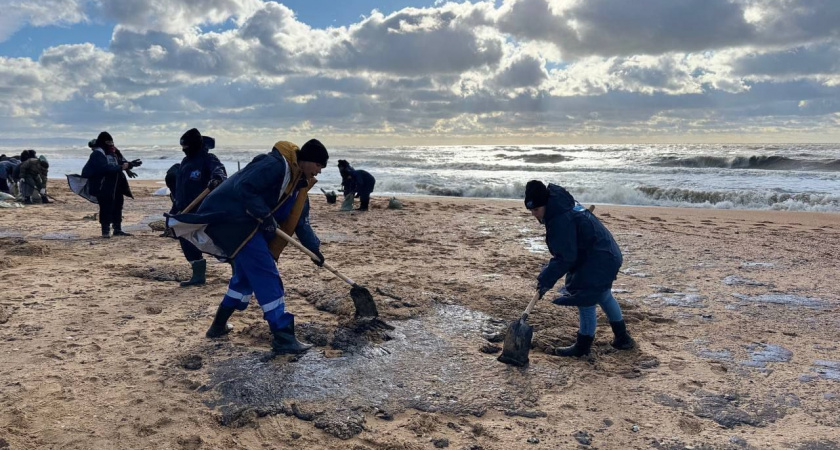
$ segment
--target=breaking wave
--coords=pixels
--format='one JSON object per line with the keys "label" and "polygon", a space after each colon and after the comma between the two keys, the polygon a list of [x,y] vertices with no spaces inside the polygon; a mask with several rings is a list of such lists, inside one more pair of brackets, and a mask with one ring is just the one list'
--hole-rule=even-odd
{"label": "breaking wave", "polygon": [[774,155],[758,155],[746,157],[742,156],[732,157],[708,156],[678,157],[663,157],[653,165],[667,167],[702,168],[745,169],[770,170],[822,171],[840,171],[840,160],[834,159],[806,160]]}

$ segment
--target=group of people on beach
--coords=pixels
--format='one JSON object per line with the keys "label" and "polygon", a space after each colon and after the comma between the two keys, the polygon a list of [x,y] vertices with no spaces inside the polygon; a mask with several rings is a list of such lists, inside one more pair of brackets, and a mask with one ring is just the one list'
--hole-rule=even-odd
{"label": "group of people on beach", "polygon": [[[180,284],[185,287],[205,284],[207,263],[203,255],[208,254],[231,264],[232,275],[206,336],[219,339],[234,328],[228,322],[234,312],[246,309],[252,296],[256,297],[272,335],[271,347],[274,354],[300,354],[312,347],[296,339],[294,315],[285,309],[285,290],[276,263],[287,242],[278,231],[295,236],[314,255],[313,262],[321,267],[326,259],[320,250],[321,243],[310,223],[308,194],[317,181],[316,177],[328,166],[329,152],[319,140],[313,138],[300,147],[288,141],[277,141],[268,153],[259,155],[242,169],[229,177],[223,164],[211,151],[216,141],[193,128],[183,134],[179,142],[185,155],[180,163],[171,167],[165,176],[173,206],[166,215],[166,234],[178,238],[183,254],[192,267],[191,279]],[[557,356],[576,357],[589,355],[596,331],[596,306],[602,306],[615,336],[610,345],[621,350],[632,349],[636,344],[627,331],[620,307],[610,291],[623,261],[621,252],[612,235],[593,213],[578,203],[569,192],[560,186],[531,179],[525,189],[525,206],[546,229],[546,242],[552,257],[537,277],[537,287],[540,297],[547,295],[564,275],[566,281],[552,301],[555,305],[577,307],[579,311],[579,328],[573,345],[556,349]],[[87,179],[87,191],[99,202],[102,237],[110,237],[110,225],[114,236],[129,236],[121,228],[123,197],[131,195],[126,176],[134,176],[131,169],[143,163],[139,160],[127,161],[116,148],[109,133],[103,131],[90,145],[92,153],[81,175]],[[376,180],[367,171],[355,170],[345,159],[338,161],[345,197],[360,198],[360,211],[367,211]]]}
{"label": "group of people on beach", "polygon": [[0,192],[10,195],[26,204],[34,204],[33,195],[41,203],[51,203],[46,192],[49,168],[49,162],[44,155],[38,156],[33,149],[22,150],[20,157],[9,157],[4,154],[0,155]]}

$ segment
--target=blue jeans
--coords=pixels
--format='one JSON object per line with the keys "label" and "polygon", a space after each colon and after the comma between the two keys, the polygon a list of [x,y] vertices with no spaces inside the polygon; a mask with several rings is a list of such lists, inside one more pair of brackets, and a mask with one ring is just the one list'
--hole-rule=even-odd
{"label": "blue jeans", "polygon": [[[579,334],[587,336],[595,336],[597,322],[596,313],[596,306],[590,306],[588,307],[578,307],[579,311]],[[623,320],[622,312],[618,303],[613,296],[609,288],[604,291],[602,298],[597,302],[607,316],[610,322],[615,322]]]}
{"label": "blue jeans", "polygon": [[247,309],[251,296],[254,293],[263,311],[263,315],[272,330],[283,328],[291,323],[293,315],[285,311],[285,301],[284,288],[274,259],[264,238],[260,233],[256,233],[245,245],[233,260],[234,273],[229,283],[228,290],[222,301],[222,306],[231,307],[241,310]]}

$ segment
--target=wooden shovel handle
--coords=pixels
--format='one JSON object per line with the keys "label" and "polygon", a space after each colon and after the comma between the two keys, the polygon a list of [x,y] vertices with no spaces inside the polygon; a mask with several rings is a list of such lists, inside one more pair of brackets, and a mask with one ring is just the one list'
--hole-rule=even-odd
{"label": "wooden shovel handle", "polygon": [[180,214],[188,213],[194,208],[211,192],[209,188],[205,188],[185,209],[180,212]]}
{"label": "wooden shovel handle", "polygon": [[[294,246],[314,260],[319,260],[320,258],[296,240],[278,228],[276,231],[276,235],[287,241],[290,244]],[[326,262],[322,266],[344,281],[352,286],[356,286],[355,282],[341,273]]]}
{"label": "wooden shovel handle", "polygon": [[522,320],[526,320],[528,317],[540,296],[539,292],[537,292],[534,297],[527,306],[525,311],[522,316]]}

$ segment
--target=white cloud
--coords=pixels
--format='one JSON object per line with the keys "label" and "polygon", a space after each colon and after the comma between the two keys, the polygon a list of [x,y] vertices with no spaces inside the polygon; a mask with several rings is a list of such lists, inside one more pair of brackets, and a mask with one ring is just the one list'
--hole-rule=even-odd
{"label": "white cloud", "polygon": [[[825,0],[648,0],[643,4],[618,0],[507,0],[497,7],[494,2],[440,3],[430,8],[408,8],[386,15],[377,11],[349,26],[318,30],[300,21],[292,10],[280,3],[254,0],[201,0],[169,2],[154,0],[54,1],[47,5],[61,13],[51,16],[36,8],[13,10],[25,23],[42,24],[110,20],[118,21],[107,49],[88,44],[62,45],[44,50],[38,59],[0,57],[0,114],[3,133],[45,128],[70,129],[132,123],[141,138],[183,129],[190,122],[246,135],[256,130],[294,129],[347,136],[422,135],[428,132],[466,136],[543,136],[611,131],[621,135],[656,130],[669,133],[700,128],[730,132],[739,126],[756,127],[763,121],[771,127],[805,129],[837,112],[840,96],[840,37],[835,24],[840,18],[840,2]],[[0,38],[15,31],[0,17]],[[201,25],[221,23],[223,31],[202,30]]]}
{"label": "white cloud", "polygon": [[40,26],[59,24],[73,24],[87,20],[84,10],[85,0],[47,0],[29,1],[1,0],[0,5],[0,42],[5,41],[17,31],[27,25]]}

